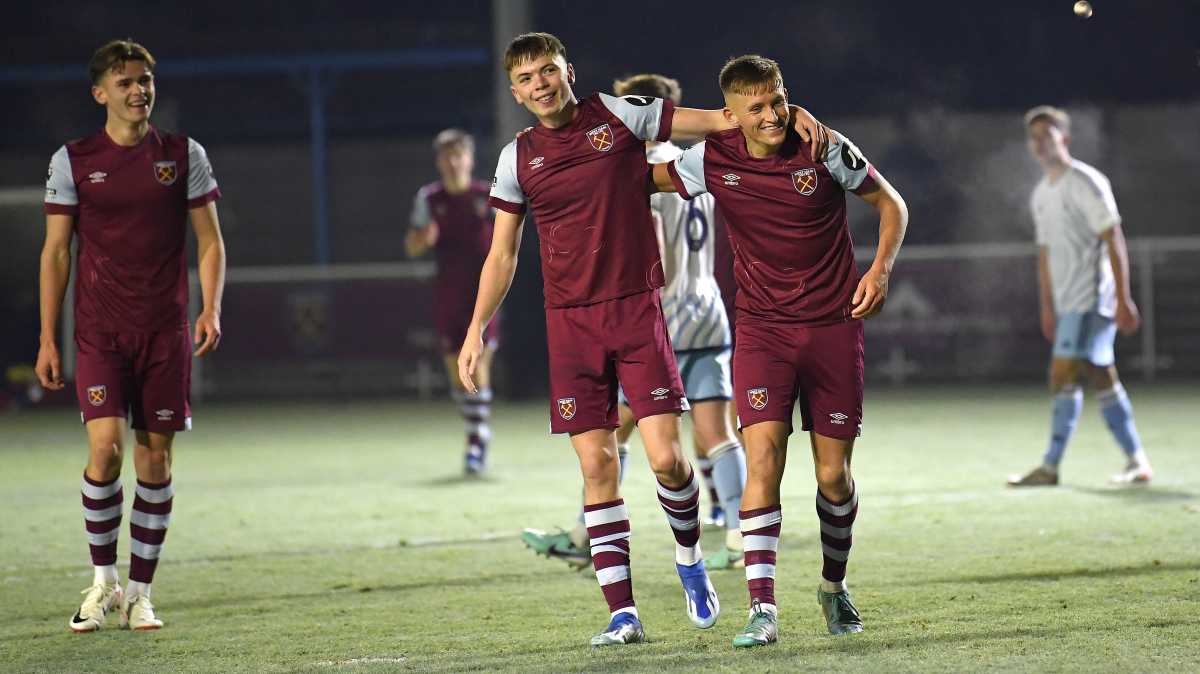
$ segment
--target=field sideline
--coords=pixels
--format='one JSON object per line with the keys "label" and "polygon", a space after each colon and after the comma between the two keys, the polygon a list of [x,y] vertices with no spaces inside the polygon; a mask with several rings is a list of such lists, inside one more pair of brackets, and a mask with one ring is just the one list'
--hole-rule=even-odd
{"label": "field sideline", "polygon": [[[494,411],[493,467],[488,479],[471,481],[460,478],[460,423],[449,403],[259,404],[198,406],[195,429],[176,442],[174,515],[153,595],[164,630],[135,634],[114,629],[74,636],[65,625],[91,578],[78,489],[85,453],[84,434],[70,408],[0,417],[0,597],[0,670],[7,672],[368,671],[657,672],[1199,671],[1200,655],[1200,472],[1199,387],[1130,385],[1131,397],[1158,480],[1149,488],[1111,489],[1104,482],[1123,462],[1090,397],[1064,464],[1064,486],[1017,492],[1003,487],[1005,475],[1033,467],[1044,447],[1050,407],[1041,388],[868,390],[866,432],[856,448],[855,473],[862,498],[848,580],[868,630],[864,635],[838,640],[827,635],[814,597],[820,558],[807,439],[796,435],[787,479],[777,595],[782,608],[779,645],[735,654],[729,640],[745,621],[746,590],[741,570],[713,574],[725,611],[713,630],[694,630],[683,614],[672,543],[640,445],[635,446],[624,491],[632,516],[633,585],[650,644],[592,652],[586,640],[608,621],[594,577],[532,554],[516,538],[523,526],[570,527],[578,507],[580,482],[574,456],[564,439],[548,436],[544,404],[500,404]],[[124,580],[133,469],[127,458],[125,519],[119,549]],[[705,549],[716,550],[722,534],[706,533]]]}

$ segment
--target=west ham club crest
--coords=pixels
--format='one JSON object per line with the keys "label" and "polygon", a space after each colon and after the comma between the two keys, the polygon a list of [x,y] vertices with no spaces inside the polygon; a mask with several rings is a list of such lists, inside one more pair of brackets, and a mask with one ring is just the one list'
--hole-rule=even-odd
{"label": "west ham club crest", "polygon": [[795,171],[791,174],[794,186],[801,195],[807,196],[813,194],[816,188],[818,177],[814,168],[805,168]]}
{"label": "west ham club crest", "polygon": [[161,184],[167,186],[173,185],[177,179],[177,172],[176,163],[173,159],[166,161],[160,161],[154,162],[154,174],[157,181]]}
{"label": "west ham club crest", "polygon": [[604,152],[610,150],[613,144],[613,135],[609,124],[606,123],[587,132],[587,138],[594,149]]}
{"label": "west ham club crest", "polygon": [[557,400],[558,410],[561,418],[567,421],[573,419],[576,413],[576,400],[573,396],[568,398],[561,398]]}
{"label": "west ham club crest", "polygon": [[764,387],[760,388],[753,388],[747,390],[748,401],[752,409],[759,411],[763,410],[766,406],[768,401],[768,389]]}

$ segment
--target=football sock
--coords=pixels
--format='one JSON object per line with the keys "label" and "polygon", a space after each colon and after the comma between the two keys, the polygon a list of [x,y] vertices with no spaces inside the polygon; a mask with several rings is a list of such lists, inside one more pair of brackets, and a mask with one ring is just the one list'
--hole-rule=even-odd
{"label": "football sock", "polygon": [[738,515],[743,536],[745,570],[751,605],[756,602],[774,608],[776,604],[774,593],[775,570],[782,517],[781,506],[777,504],[761,508],[740,511]]}
{"label": "football sock", "polygon": [[699,524],[699,489],[694,470],[690,470],[689,478],[682,486],[675,488],[668,487],[658,480],[657,493],[659,502],[664,511],[676,541],[676,560],[678,564],[692,565],[701,560],[699,544],[700,529]]}
{"label": "football sock", "polygon": [[82,500],[87,536],[96,579],[111,583],[116,581],[116,548],[122,516],[123,492],[119,477],[107,482],[94,481],[84,473],[82,487]]}
{"label": "football sock", "polygon": [[1083,392],[1081,387],[1074,385],[1065,388],[1054,396],[1052,406],[1052,417],[1051,436],[1048,448],[1043,458],[1043,464],[1057,468],[1076,425],[1082,409],[1083,399]]}
{"label": "football sock", "polygon": [[714,476],[713,471],[716,458],[710,454],[708,457],[697,457],[695,466],[700,470],[703,482],[708,492],[710,504],[721,504],[718,490],[714,481]]}
{"label": "football sock", "polygon": [[726,529],[736,531],[739,527],[736,514],[740,511],[742,493],[746,478],[746,465],[744,449],[737,441],[731,441],[709,450],[709,459],[712,464],[712,483],[715,487],[726,521]]}
{"label": "football sock", "polygon": [[149,599],[151,592],[151,583],[141,582],[130,580],[127,584],[125,592],[125,597],[130,598],[137,596],[143,596]]}
{"label": "football sock", "polygon": [[1124,452],[1130,460],[1140,462],[1144,460],[1139,436],[1134,422],[1132,406],[1123,386],[1118,382],[1111,389],[1099,392],[1097,398],[1100,405],[1100,412],[1110,431]]}
{"label": "football sock", "polygon": [[460,412],[464,420],[468,449],[468,453],[481,461],[486,459],[491,437],[488,421],[490,417],[490,405],[492,401],[492,390],[481,387],[476,393],[462,393],[460,400]]}
{"label": "football sock", "polygon": [[612,614],[635,607],[629,563],[630,541],[630,527],[627,510],[622,499],[584,506],[592,560],[597,580]]}
{"label": "football sock", "polygon": [[151,583],[165,539],[170,520],[173,501],[173,487],[170,477],[164,483],[155,484],[138,480],[130,521],[131,543],[131,560],[129,572],[129,580],[147,584]]}
{"label": "football sock", "polygon": [[852,482],[850,496],[840,503],[833,503],[818,491],[816,497],[816,508],[820,523],[823,561],[822,578],[831,584],[843,584],[846,574],[846,567],[852,544],[852,528],[857,514],[858,494]]}

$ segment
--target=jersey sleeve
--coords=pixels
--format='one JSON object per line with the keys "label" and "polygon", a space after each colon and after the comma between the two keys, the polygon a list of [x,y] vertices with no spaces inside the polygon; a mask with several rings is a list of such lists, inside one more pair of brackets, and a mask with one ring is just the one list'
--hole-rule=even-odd
{"label": "jersey sleeve", "polygon": [[691,199],[708,191],[705,180],[704,157],[707,142],[700,142],[683,151],[680,156],[668,164],[668,172],[679,195],[687,199]]}
{"label": "jersey sleeve", "polygon": [[1109,181],[1102,176],[1080,172],[1079,179],[1074,182],[1072,193],[1072,201],[1082,213],[1090,229],[1097,235],[1120,224],[1121,220]]}
{"label": "jersey sleeve", "polygon": [[424,229],[429,225],[432,219],[428,198],[428,192],[427,188],[423,187],[417,191],[410,217],[410,224],[413,229]]}
{"label": "jersey sleeve", "polygon": [[45,214],[78,215],[78,195],[73,176],[69,155],[66,146],[62,146],[52,157],[49,166],[44,199],[44,210]]}
{"label": "jersey sleeve", "polygon": [[204,147],[193,139],[188,138],[188,209],[197,208],[217,199],[221,196],[218,185],[213,174],[213,170]]}
{"label": "jersey sleeve", "polygon": [[616,117],[638,138],[644,141],[654,141],[663,142],[669,140],[673,118],[674,104],[668,100],[644,96],[629,95],[621,97],[600,93],[599,98],[602,104]]}
{"label": "jersey sleeve", "polygon": [[489,197],[489,204],[495,208],[510,213],[519,215],[524,213],[526,208],[526,198],[519,183],[517,173],[517,141],[515,140],[504,147],[500,154]]}
{"label": "jersey sleeve", "polygon": [[857,192],[868,192],[873,189],[875,182],[873,177],[874,168],[853,142],[839,132],[834,131],[827,149],[824,164],[832,176],[846,191]]}

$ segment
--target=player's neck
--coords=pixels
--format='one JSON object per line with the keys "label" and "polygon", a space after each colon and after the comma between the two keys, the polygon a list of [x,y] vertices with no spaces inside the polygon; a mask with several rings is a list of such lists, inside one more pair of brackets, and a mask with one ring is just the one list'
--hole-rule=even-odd
{"label": "player's neck", "polygon": [[778,145],[769,145],[758,142],[743,134],[744,136],[747,150],[751,157],[758,158],[765,158],[777,155],[780,151],[782,144]]}
{"label": "player's neck", "polygon": [[467,191],[470,185],[470,176],[461,177],[457,176],[450,176],[442,175],[442,184],[448,194],[459,194]]}
{"label": "player's neck", "polygon": [[561,111],[549,116],[539,116],[539,122],[544,126],[551,129],[556,129],[564,127],[571,123],[575,117],[578,111],[578,104],[573,94]]}
{"label": "player's neck", "polygon": [[1043,165],[1044,172],[1047,179],[1050,183],[1055,183],[1069,170],[1071,163],[1071,158],[1067,156],[1062,160],[1049,162]]}
{"label": "player's neck", "polygon": [[149,132],[149,121],[131,123],[109,118],[105,126],[105,131],[109,138],[118,146],[131,147],[138,145],[146,136]]}

